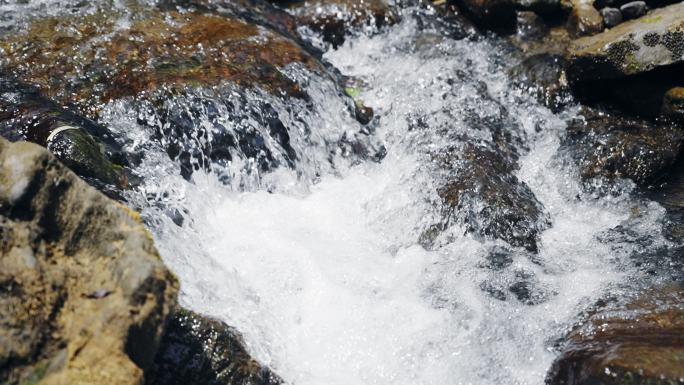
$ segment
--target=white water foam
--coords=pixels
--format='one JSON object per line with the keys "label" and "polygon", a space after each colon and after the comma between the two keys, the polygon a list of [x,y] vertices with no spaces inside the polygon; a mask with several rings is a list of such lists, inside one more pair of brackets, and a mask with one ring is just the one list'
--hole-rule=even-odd
{"label": "white water foam", "polygon": [[[596,235],[634,218],[634,207],[642,204],[627,197],[585,197],[574,172],[555,157],[564,121],[509,87],[495,41],[454,41],[420,30],[411,18],[375,37],[356,37],[326,57],[345,73],[364,80],[364,102],[374,107],[380,121],[374,135],[388,146],[388,156],[380,163],[366,162],[325,171],[314,183],[295,172],[282,169],[269,175],[268,191],[258,187],[245,191],[220,183],[214,173],[195,172],[192,184],[182,179],[163,153],[149,153],[144,167],[145,185],[137,199],[162,201],[143,210],[167,264],[181,277],[183,305],[222,319],[242,332],[251,353],[290,383],[301,385],[372,384],[541,384],[554,355],[552,344],[576,319],[578,312],[612,285],[632,274],[613,245],[598,241]],[[449,145],[448,133],[473,131],[461,122],[464,105],[488,107],[486,101],[472,101],[472,83],[453,81],[458,70],[487,85],[489,94],[508,108],[528,137],[530,149],[520,162],[519,178],[527,182],[550,215],[552,227],[543,233],[540,253],[513,252],[511,264],[497,271],[482,266],[488,251],[504,243],[474,239],[455,226],[431,251],[417,244],[421,233],[437,220],[435,188],[439,178],[433,171],[429,151]],[[313,130],[353,131],[358,129],[331,96],[319,95],[314,99],[319,113],[309,121]],[[497,299],[482,289],[484,281],[505,289],[525,275],[545,299],[536,305],[526,305],[509,295],[505,300]],[[130,127],[136,121],[121,106],[111,105],[110,125]],[[165,214],[165,208],[175,205],[186,211],[184,225],[178,227]],[[650,206],[641,231],[650,231],[661,213]],[[432,128],[416,129],[409,124],[411,116],[425,116]]]}

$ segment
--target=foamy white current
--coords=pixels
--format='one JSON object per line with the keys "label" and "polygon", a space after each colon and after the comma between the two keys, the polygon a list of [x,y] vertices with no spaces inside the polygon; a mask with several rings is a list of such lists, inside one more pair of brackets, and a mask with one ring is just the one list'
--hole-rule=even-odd
{"label": "foamy white current", "polygon": [[[250,353],[294,385],[541,384],[554,356],[553,345],[585,306],[635,274],[624,262],[631,246],[597,240],[599,234],[627,222],[638,233],[651,233],[662,211],[656,205],[633,200],[627,193],[594,198],[582,192],[574,170],[556,154],[566,117],[574,115],[572,107],[556,116],[510,85],[505,74],[512,60],[494,40],[454,41],[418,27],[408,16],[403,22],[376,36],[357,36],[325,56],[345,74],[362,80],[362,99],[374,108],[378,119],[371,139],[387,146],[387,156],[380,162],[349,162],[340,153],[330,162],[330,140],[361,129],[328,84],[312,75],[308,87],[315,107],[308,115],[272,101],[282,120],[305,119],[312,134],[290,133],[301,160],[293,171],[285,168],[255,176],[248,160],[235,159],[226,171],[234,182],[221,183],[217,172],[195,172],[192,182],[185,181],[163,150],[150,148],[140,169],[146,183],[129,197],[143,212],[166,262],[180,276],[183,305],[226,321],[243,333]],[[421,233],[438,220],[439,206],[435,191],[441,177],[431,163],[430,153],[449,145],[459,132],[482,136],[463,122],[465,111],[489,109],[492,103],[478,97],[473,89],[484,83],[491,98],[507,108],[519,125],[529,147],[520,161],[519,178],[527,183],[548,212],[552,226],[543,233],[538,255],[514,251],[510,265],[495,270],[483,265],[487,253],[506,244],[472,238],[457,226],[450,228],[429,251],[417,243]],[[132,148],[148,145],[149,129],[130,130],[136,119],[125,102],[111,104],[103,121],[125,133]],[[523,275],[541,299],[536,305],[524,304],[509,293],[505,300],[494,298],[482,285],[507,288]],[[182,226],[175,225],[167,214],[176,209],[185,217]],[[299,69],[290,68],[293,77],[308,76]],[[417,128],[411,122],[421,116],[426,124]],[[254,90],[253,99],[267,97]]]}

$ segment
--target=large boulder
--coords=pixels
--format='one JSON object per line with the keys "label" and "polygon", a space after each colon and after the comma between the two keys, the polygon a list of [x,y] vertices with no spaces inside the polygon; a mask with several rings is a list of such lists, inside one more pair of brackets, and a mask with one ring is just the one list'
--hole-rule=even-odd
{"label": "large boulder", "polygon": [[580,38],[573,42],[568,50],[567,57],[568,61],[567,72],[568,79],[572,82],[588,81],[617,78],[649,71],[655,68],[681,62],[684,58],[684,3],[679,3],[655,10],[640,18],[623,23],[613,28],[593,36]]}
{"label": "large boulder", "polygon": [[660,385],[681,384],[684,377],[684,286],[678,282],[667,285],[647,290],[636,297],[623,303],[604,303],[592,311],[585,320],[569,333],[561,354],[554,363],[547,377],[547,385],[587,385],[592,384],[615,385]]}
{"label": "large boulder", "polygon": [[259,87],[278,95],[306,97],[300,85],[283,74],[279,69],[291,63],[299,63],[313,70],[323,70],[319,62],[288,37],[233,17],[198,11],[180,12],[145,8],[130,15],[123,15],[113,10],[101,10],[89,15],[52,17],[35,20],[25,33],[13,34],[0,40],[0,49],[5,53],[1,62],[7,71],[22,81],[40,86],[44,93],[62,105],[73,106],[87,117],[96,117],[103,103],[120,98],[137,96],[160,89],[177,89],[190,85],[210,86],[229,81],[247,87]]}
{"label": "large boulder", "polygon": [[146,373],[145,381],[147,385],[276,385],[284,383],[277,375],[254,360],[246,351],[241,336],[237,331],[218,320],[202,316],[191,311],[181,309],[168,318],[161,344],[153,365]]}
{"label": "large boulder", "polygon": [[40,146],[26,142],[10,143],[0,137],[0,288],[0,381],[4,384],[143,384],[143,371],[152,364],[166,318],[176,303],[177,281],[163,265],[150,236],[135,213],[107,198],[82,181]]}

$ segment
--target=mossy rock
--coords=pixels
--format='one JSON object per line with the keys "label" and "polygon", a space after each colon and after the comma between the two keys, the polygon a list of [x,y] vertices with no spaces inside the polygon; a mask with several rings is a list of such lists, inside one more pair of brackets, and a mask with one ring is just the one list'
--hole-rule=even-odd
{"label": "mossy rock", "polygon": [[569,48],[567,54],[568,64],[567,69],[568,79],[572,82],[619,78],[652,70],[654,68],[678,63],[684,60],[684,3],[679,3],[655,10],[640,18],[623,23],[596,35],[577,39]]}

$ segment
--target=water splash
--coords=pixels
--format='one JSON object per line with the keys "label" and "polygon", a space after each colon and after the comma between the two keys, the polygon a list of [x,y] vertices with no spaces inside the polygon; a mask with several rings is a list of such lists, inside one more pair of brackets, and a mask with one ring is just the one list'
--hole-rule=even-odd
{"label": "water splash", "polygon": [[[206,127],[203,135],[183,139],[182,143],[200,143],[200,157],[207,154],[207,136],[216,134],[216,120],[234,135],[251,129],[260,132],[264,147],[282,162],[255,173],[255,157],[236,147],[228,162],[212,162],[183,177],[181,164],[168,162],[166,140],[179,139],[165,134],[158,141],[153,123],[139,126],[141,106],[122,101],[110,104],[102,120],[126,136],[130,151],[146,151],[139,171],[145,183],[129,197],[154,233],[165,260],[181,279],[183,305],[219,317],[242,332],[252,354],[293,384],[541,384],[552,360],[554,343],[573,322],[581,309],[623,281],[640,278],[627,261],[634,248],[633,238],[600,237],[620,225],[628,226],[638,235],[656,233],[662,210],[657,205],[632,198],[627,187],[621,194],[593,196],[580,185],[576,171],[557,151],[567,118],[576,114],[572,108],[555,115],[509,84],[504,71],[515,59],[499,42],[487,39],[453,41],[436,31],[422,29],[410,16],[399,24],[377,36],[356,36],[325,57],[364,86],[361,96],[379,118],[365,135],[387,146],[387,156],[379,163],[344,156],[343,137],[363,131],[328,81],[291,68],[306,83],[312,104],[290,105],[257,90],[239,94],[245,108],[262,108],[265,100],[287,125],[296,162],[257,119],[241,126],[234,113],[220,107],[214,117],[205,109],[189,117],[193,127]],[[442,219],[444,209],[435,191],[450,175],[439,170],[434,154],[457,148],[463,137],[492,142],[492,132],[472,123],[473,113],[481,124],[502,113],[501,105],[506,111],[505,127],[519,140],[514,145],[520,167],[516,176],[527,184],[543,205],[553,225],[542,234],[540,251],[535,254],[495,241],[466,235],[460,223],[452,223],[428,249],[418,245],[422,235]],[[232,95],[226,90],[198,90],[190,95],[226,106]],[[187,97],[170,101],[172,113],[193,104]]]}

